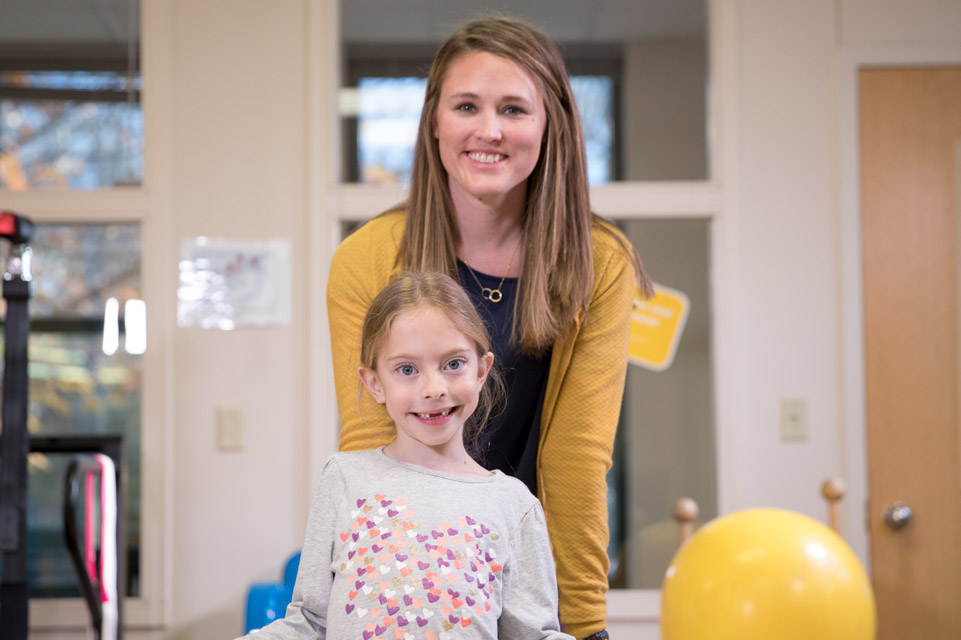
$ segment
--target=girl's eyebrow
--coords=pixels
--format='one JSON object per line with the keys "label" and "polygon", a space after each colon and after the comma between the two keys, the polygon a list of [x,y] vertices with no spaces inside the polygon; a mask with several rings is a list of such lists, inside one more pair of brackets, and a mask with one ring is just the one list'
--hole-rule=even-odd
{"label": "girl's eyebrow", "polygon": [[[385,356],[385,359],[389,362],[407,360],[416,361],[421,357],[413,354],[400,353],[395,355]],[[472,349],[466,348],[462,349],[458,348],[442,354],[441,359],[446,360],[456,355],[461,355],[473,353]]]}

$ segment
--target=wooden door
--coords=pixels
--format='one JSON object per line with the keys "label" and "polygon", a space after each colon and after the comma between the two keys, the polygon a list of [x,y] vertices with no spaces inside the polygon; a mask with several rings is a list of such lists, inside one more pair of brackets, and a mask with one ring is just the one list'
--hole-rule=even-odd
{"label": "wooden door", "polygon": [[[878,640],[961,639],[961,423],[959,419],[959,244],[961,200],[961,67],[862,69],[859,88],[866,409],[868,440],[870,546],[872,578],[878,601]],[[911,521],[899,531],[889,527],[881,516],[887,507],[900,500],[912,509]]]}

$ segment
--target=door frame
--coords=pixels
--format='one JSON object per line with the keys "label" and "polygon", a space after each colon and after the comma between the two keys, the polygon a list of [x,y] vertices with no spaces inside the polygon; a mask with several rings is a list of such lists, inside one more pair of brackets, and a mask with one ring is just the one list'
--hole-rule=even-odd
{"label": "door frame", "polygon": [[841,329],[841,432],[839,436],[847,490],[842,505],[842,534],[869,573],[871,573],[869,536],[867,442],[862,262],[860,217],[861,213],[860,182],[858,75],[860,70],[874,67],[961,66],[961,49],[947,47],[910,49],[887,47],[844,49],[839,55],[838,76],[840,114],[839,123],[839,160],[840,186],[839,190]]}

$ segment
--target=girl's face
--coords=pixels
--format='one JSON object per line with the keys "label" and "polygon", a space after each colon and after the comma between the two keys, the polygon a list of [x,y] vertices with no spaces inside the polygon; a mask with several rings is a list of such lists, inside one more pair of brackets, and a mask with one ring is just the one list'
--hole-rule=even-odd
{"label": "girl's face", "polygon": [[493,353],[478,359],[475,344],[456,327],[444,313],[432,307],[402,312],[394,318],[387,339],[377,357],[376,371],[361,367],[360,374],[365,386],[377,402],[385,405],[396,426],[398,450],[415,459],[431,453],[460,453],[464,451],[463,436],[464,423],[477,407],[479,395],[493,360]]}
{"label": "girl's face", "polygon": [[456,202],[459,196],[470,196],[487,201],[500,199],[518,190],[526,190],[526,182],[538,161],[546,120],[542,94],[530,76],[517,64],[507,59],[485,52],[472,52],[459,57],[449,67],[441,87],[434,123],[434,134],[438,141],[440,156],[448,175],[450,189]]}

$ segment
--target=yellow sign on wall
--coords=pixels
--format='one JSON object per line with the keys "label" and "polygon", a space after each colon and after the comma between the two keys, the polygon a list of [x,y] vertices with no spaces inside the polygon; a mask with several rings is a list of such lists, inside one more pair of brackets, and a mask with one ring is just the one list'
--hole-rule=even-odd
{"label": "yellow sign on wall", "polygon": [[630,330],[629,361],[635,364],[654,371],[665,371],[672,363],[689,312],[689,298],[683,292],[654,283],[654,297],[646,300],[636,291]]}

